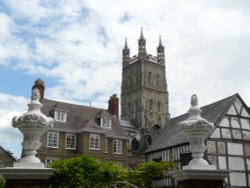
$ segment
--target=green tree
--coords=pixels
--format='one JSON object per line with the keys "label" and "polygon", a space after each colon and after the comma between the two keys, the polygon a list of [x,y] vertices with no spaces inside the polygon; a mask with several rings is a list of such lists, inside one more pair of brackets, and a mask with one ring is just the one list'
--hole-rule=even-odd
{"label": "green tree", "polygon": [[127,179],[127,175],[128,173],[127,169],[126,169],[122,167],[118,166],[111,162],[104,162],[102,163],[101,164],[101,168],[100,172],[102,176],[100,184],[98,187],[109,187],[114,184],[114,182],[118,181],[122,181],[126,179]]}
{"label": "green tree", "polygon": [[98,182],[100,178],[99,170],[100,166],[98,162],[93,158],[85,156],[79,156],[81,157],[77,157],[64,160],[57,160],[52,163],[50,167],[53,168],[53,175],[50,179],[50,183],[51,187],[65,188],[70,187],[77,187],[81,188],[85,187],[87,188],[94,187],[95,182]]}
{"label": "green tree", "polygon": [[5,186],[5,181],[1,179],[0,180],[0,188],[4,188]]}
{"label": "green tree", "polygon": [[112,187],[116,181],[125,182],[129,182],[134,184],[141,188],[153,187],[153,179],[165,176],[169,170],[176,165],[172,162],[157,162],[151,161],[137,165],[135,169],[130,171],[125,168],[116,165],[111,162],[101,162],[92,157],[84,156],[77,157],[64,160],[58,160],[53,162],[50,166],[53,170],[53,175],[49,181],[51,188],[69,188],[73,187],[80,188],[105,188]]}
{"label": "green tree", "polygon": [[136,185],[141,188],[144,187],[144,188],[151,187],[149,188],[153,187],[153,179],[156,178],[161,178],[166,177],[170,169],[172,169],[175,167],[175,163],[171,161],[162,161],[160,162],[150,161],[148,162],[142,163],[137,165],[133,171],[130,171],[129,175],[128,176],[128,181],[135,184]]}
{"label": "green tree", "polygon": [[104,163],[99,161],[94,158],[86,156],[80,156],[78,157],[72,158],[64,160],[58,160],[53,162],[50,167],[53,168],[53,176],[49,179],[50,187],[55,188],[53,187],[60,188],[69,188],[73,187],[82,188],[97,188],[107,187],[116,181],[121,180],[126,177],[126,170],[109,162]]}

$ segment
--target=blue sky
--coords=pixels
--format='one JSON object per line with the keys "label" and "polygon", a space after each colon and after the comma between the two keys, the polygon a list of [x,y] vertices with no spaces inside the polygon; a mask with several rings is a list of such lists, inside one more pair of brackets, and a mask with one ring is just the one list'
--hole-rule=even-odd
{"label": "blue sky", "polygon": [[177,1],[167,0],[140,0],[136,1],[130,0],[102,0],[98,1],[88,0],[5,0],[0,2],[0,145],[14,153],[18,158],[21,150],[20,143],[22,138],[20,133],[11,127],[11,120],[13,116],[23,114],[27,109],[27,104],[30,100],[31,88],[37,78],[43,79],[45,83],[45,98],[87,105],[91,102],[92,106],[103,108],[107,108],[107,102],[110,96],[115,93],[120,94],[121,78],[121,53],[126,36],[132,56],[137,54],[137,42],[142,26],[147,42],[147,52],[156,56],[156,47],[161,34],[166,53],[168,89],[170,94],[170,110],[172,117],[186,112],[189,107],[190,96],[194,93],[198,95],[201,106],[205,105],[237,93],[241,95],[243,99],[250,107],[249,51],[250,47],[250,2],[246,0],[219,0],[215,2],[208,0],[181,0]]}

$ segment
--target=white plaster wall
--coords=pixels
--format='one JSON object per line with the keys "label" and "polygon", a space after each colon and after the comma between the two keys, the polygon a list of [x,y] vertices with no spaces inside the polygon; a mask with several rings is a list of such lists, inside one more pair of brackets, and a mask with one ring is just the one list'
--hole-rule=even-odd
{"label": "white plaster wall", "polygon": [[219,126],[224,127],[229,127],[229,122],[227,117],[224,117],[222,121],[220,122]]}
{"label": "white plaster wall", "polygon": [[225,138],[231,138],[231,134],[230,129],[226,129],[222,128],[222,137]]}
{"label": "white plaster wall", "polygon": [[246,186],[246,177],[245,173],[243,173],[231,172],[229,176],[230,176],[230,181],[232,186]]}
{"label": "white plaster wall", "polygon": [[217,167],[217,157],[216,156],[212,156],[208,155],[208,161],[209,161],[211,165],[216,165]]}
{"label": "white plaster wall", "polygon": [[234,130],[232,130],[233,138],[236,139],[242,139],[241,131],[236,129]]}
{"label": "white plaster wall", "polygon": [[235,157],[230,157],[228,158],[229,164],[229,169],[232,170],[245,170],[244,162],[243,158]]}
{"label": "white plaster wall", "polygon": [[224,142],[217,142],[218,154],[225,154],[226,153],[225,144]]}
{"label": "white plaster wall", "polygon": [[250,117],[248,113],[244,107],[242,110],[241,116],[242,115],[244,117]]}
{"label": "white plaster wall", "polygon": [[212,134],[211,137],[212,138],[221,138],[220,131],[219,127],[218,129],[217,127]]}
{"label": "white plaster wall", "polygon": [[234,104],[238,113],[240,113],[242,107],[242,103],[237,99]]}
{"label": "white plaster wall", "polygon": [[250,128],[249,123],[249,119],[247,119],[241,118],[241,123],[242,129],[246,129],[249,130]]}
{"label": "white plaster wall", "polygon": [[243,131],[243,136],[244,140],[250,140],[250,132],[248,131]]}
{"label": "white plaster wall", "polygon": [[234,107],[235,106],[231,106],[231,107],[227,114],[232,115],[237,115],[236,111]]}
{"label": "white plaster wall", "polygon": [[246,159],[247,164],[247,168],[250,172],[250,159]]}
{"label": "white plaster wall", "polygon": [[243,148],[242,144],[236,143],[232,143],[228,142],[227,144],[228,148],[228,154],[235,155],[243,155]]}
{"label": "white plaster wall", "polygon": [[215,154],[216,152],[216,142],[214,141],[207,141],[207,150],[209,154]]}
{"label": "white plaster wall", "polygon": [[226,160],[226,158],[222,156],[219,156],[218,158],[218,162],[219,164],[218,165],[219,169],[227,169]]}
{"label": "white plaster wall", "polygon": [[234,128],[240,128],[239,120],[236,118],[231,118],[231,126]]}

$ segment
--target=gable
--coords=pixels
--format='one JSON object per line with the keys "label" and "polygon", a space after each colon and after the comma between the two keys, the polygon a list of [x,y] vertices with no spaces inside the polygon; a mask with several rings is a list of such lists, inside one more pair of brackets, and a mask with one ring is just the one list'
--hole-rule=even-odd
{"label": "gable", "polygon": [[248,109],[246,109],[247,107],[244,102],[240,97],[241,96],[236,96],[235,98],[230,104],[224,114],[220,119],[221,119],[217,124],[213,132],[210,137],[212,139],[217,139],[221,138],[226,139],[237,139],[239,140],[244,139],[248,140],[250,138],[248,138],[250,134],[250,117]]}
{"label": "gable", "polygon": [[234,102],[229,109],[226,114],[229,115],[240,116],[249,118],[250,116],[250,115],[245,104],[238,98],[236,98]]}

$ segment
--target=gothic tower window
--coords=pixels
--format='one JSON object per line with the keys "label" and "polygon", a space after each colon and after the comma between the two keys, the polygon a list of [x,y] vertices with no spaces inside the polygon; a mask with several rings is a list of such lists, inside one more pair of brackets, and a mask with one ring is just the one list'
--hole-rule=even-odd
{"label": "gothic tower window", "polygon": [[137,151],[139,148],[139,143],[137,139],[135,137],[132,141],[132,149],[133,151]]}
{"label": "gothic tower window", "polygon": [[151,86],[152,82],[152,73],[150,72],[148,72],[148,82]]}
{"label": "gothic tower window", "polygon": [[153,108],[153,100],[151,98],[149,101],[149,109],[152,110]]}
{"label": "gothic tower window", "polygon": [[161,110],[161,105],[160,101],[158,101],[157,106],[158,112],[162,111]]}
{"label": "gothic tower window", "polygon": [[158,73],[156,76],[156,84],[158,88],[160,85],[160,77]]}
{"label": "gothic tower window", "polygon": [[134,107],[134,111],[135,113],[138,109],[138,100],[135,100],[134,106],[135,108]]}
{"label": "gothic tower window", "polygon": [[152,144],[152,139],[149,135],[147,138],[147,144],[150,145]]}
{"label": "gothic tower window", "polygon": [[133,85],[133,81],[132,76],[129,76],[129,83],[128,87],[132,86]]}

